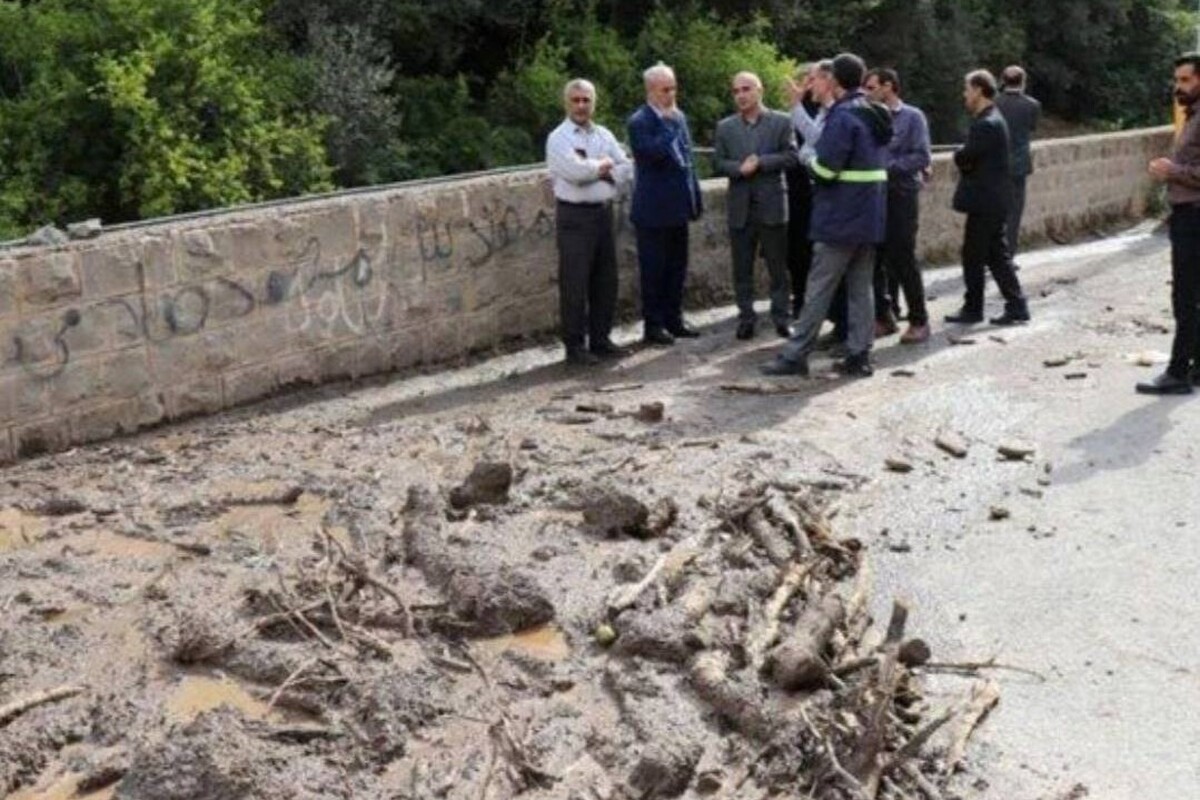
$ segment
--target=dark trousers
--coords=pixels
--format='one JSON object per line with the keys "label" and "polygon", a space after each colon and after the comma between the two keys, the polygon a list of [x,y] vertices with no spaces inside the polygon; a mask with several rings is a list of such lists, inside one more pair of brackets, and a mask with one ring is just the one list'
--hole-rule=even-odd
{"label": "dark trousers", "polygon": [[754,279],[754,262],[760,246],[768,268],[772,320],[777,325],[785,325],[789,322],[787,257],[788,233],[786,224],[764,225],[752,221],[744,227],[730,229],[735,295],[741,321],[752,322],[757,319],[753,304],[755,292]]}
{"label": "dark trousers", "polygon": [[915,192],[889,191],[887,208],[886,239],[879,251],[882,268],[876,270],[876,319],[883,319],[891,309],[895,289],[890,289],[890,284],[895,283],[903,292],[908,311],[908,322],[913,325],[926,325],[928,321],[922,276],[916,261],[916,246],[919,215],[919,195]]}
{"label": "dark trousers", "polygon": [[644,324],[646,328],[678,329],[682,324],[682,310],[683,292],[688,266],[688,225],[667,227],[636,227],[636,240],[639,265]]}
{"label": "dark trousers", "polygon": [[612,208],[610,204],[578,205],[559,201],[556,206],[556,228],[559,257],[559,274],[561,334],[567,349],[583,348],[587,336],[593,346],[608,340],[613,324],[618,292],[618,279]]}
{"label": "dark trousers", "polygon": [[812,181],[805,167],[787,172],[789,213],[787,255],[787,266],[791,287],[791,305],[792,315],[798,317],[804,302],[806,285],[813,258],[813,244],[809,238],[812,207]]}
{"label": "dark trousers", "polygon": [[896,319],[900,319],[902,315],[899,299],[901,289],[900,285],[887,268],[884,255],[884,248],[881,244],[877,249],[877,254],[873,282],[873,287],[875,294],[875,312],[876,320],[880,321],[892,316]]}
{"label": "dark trousers", "polygon": [[1176,326],[1168,372],[1177,378],[1188,379],[1191,367],[1200,365],[1200,207],[1179,205],[1172,208],[1169,224],[1170,239],[1172,247],[1172,306]]}
{"label": "dark trousers", "polygon": [[1021,225],[1026,199],[1026,191],[1027,175],[1012,175],[1011,180],[1012,191],[1011,204],[1006,222],[1007,238],[1010,249],[1010,257],[1015,257],[1018,249]]}
{"label": "dark trousers", "polygon": [[986,272],[990,271],[1006,302],[1006,308],[1025,310],[1025,300],[1019,281],[1013,269],[1005,232],[1006,219],[1003,214],[967,214],[962,250],[962,262],[965,287],[964,310],[971,314],[982,314],[984,307],[984,296]]}

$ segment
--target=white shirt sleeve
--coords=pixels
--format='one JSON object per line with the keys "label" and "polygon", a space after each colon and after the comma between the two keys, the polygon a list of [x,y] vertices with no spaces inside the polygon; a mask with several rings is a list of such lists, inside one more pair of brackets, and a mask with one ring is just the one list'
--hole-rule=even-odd
{"label": "white shirt sleeve", "polygon": [[576,185],[582,185],[594,182],[599,179],[598,170],[598,161],[582,157],[576,152],[569,127],[561,126],[553,131],[546,141],[546,159],[549,172],[554,177]]}

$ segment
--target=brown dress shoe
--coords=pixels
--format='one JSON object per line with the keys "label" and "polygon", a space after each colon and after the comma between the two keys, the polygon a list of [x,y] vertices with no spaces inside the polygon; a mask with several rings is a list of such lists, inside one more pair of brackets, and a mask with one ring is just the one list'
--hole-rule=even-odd
{"label": "brown dress shoe", "polygon": [[917,344],[926,342],[930,337],[931,333],[929,325],[916,325],[910,324],[900,338],[901,344]]}

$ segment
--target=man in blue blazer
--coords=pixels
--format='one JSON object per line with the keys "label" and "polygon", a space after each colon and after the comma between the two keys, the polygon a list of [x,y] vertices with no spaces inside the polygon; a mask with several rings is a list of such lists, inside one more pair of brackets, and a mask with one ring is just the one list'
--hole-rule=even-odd
{"label": "man in blue blazer", "polygon": [[686,118],[676,105],[676,80],[673,70],[660,62],[643,73],[647,100],[627,121],[628,137],[635,164],[635,183],[632,200],[631,221],[635,227],[641,283],[645,342],[668,347],[678,338],[695,338],[700,332],[684,323],[682,312],[683,291],[688,265],[688,224],[702,214],[702,198],[693,163],[691,137]]}

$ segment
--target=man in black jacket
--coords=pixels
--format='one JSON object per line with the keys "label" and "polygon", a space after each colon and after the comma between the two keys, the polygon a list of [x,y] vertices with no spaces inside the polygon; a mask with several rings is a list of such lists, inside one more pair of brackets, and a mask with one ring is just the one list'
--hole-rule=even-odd
{"label": "man in black jacket", "polygon": [[1027,179],[1034,167],[1030,144],[1041,115],[1041,103],[1025,93],[1026,73],[1020,66],[1012,65],[1005,68],[1002,73],[1003,91],[996,97],[996,105],[1008,125],[1010,137],[1011,179],[1013,197],[1006,225],[1011,254],[1015,258],[1018,249],[1021,224],[1025,203]]}
{"label": "man in black jacket", "polygon": [[965,77],[963,94],[966,107],[973,119],[964,145],[953,154],[961,177],[953,199],[953,210],[966,214],[962,259],[965,288],[964,304],[957,313],[945,316],[948,323],[980,323],[984,317],[985,267],[989,269],[1005,300],[1005,312],[990,321],[997,325],[1009,325],[1027,322],[1030,318],[1027,303],[1013,267],[1005,230],[1007,214],[1012,201],[1008,133],[1005,121],[995,106],[997,86],[994,76],[986,70],[975,70]]}

